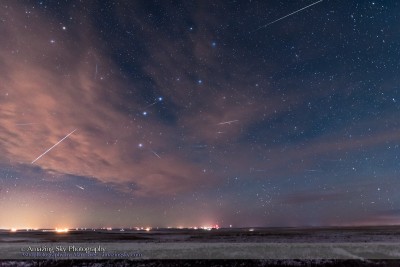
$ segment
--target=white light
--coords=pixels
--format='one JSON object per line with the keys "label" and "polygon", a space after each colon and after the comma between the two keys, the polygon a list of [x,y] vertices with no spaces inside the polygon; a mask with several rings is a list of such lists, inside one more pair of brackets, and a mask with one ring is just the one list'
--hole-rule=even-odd
{"label": "white light", "polygon": [[138,146],[141,148],[143,147],[143,144],[141,143],[140,142]]}

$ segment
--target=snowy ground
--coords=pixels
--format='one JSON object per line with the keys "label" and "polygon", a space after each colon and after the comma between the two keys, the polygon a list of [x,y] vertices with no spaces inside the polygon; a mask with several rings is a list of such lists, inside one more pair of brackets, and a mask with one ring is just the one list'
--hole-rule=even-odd
{"label": "snowy ground", "polygon": [[[34,231],[0,231],[0,266],[400,266],[400,227],[344,227],[340,228],[255,228],[199,230],[187,229],[153,229],[149,231],[126,230],[122,232],[118,229],[111,231],[102,230],[72,231],[61,234],[52,232]],[[22,258],[4,258],[4,255],[20,250],[29,246],[41,246],[45,244],[54,247],[58,245],[67,246],[71,244],[78,245],[95,245],[102,244],[109,250],[116,247],[118,251],[126,249],[140,251],[140,257],[133,260],[109,258],[100,258],[60,259],[56,261],[44,258],[20,260]]]}

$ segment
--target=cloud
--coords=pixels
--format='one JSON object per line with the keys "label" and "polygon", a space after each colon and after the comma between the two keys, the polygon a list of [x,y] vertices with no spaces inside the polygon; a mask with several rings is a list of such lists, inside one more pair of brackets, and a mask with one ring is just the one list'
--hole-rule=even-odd
{"label": "cloud", "polygon": [[[96,36],[89,23],[86,27],[69,27],[68,32],[55,28],[51,37],[46,29],[50,25],[55,25],[36,10],[28,17],[20,6],[6,11],[2,10],[3,26],[0,56],[0,69],[3,78],[0,88],[1,113],[0,120],[1,160],[13,164],[25,164],[30,167],[30,162],[49,148],[74,129],[78,130],[34,164],[47,172],[93,177],[105,183],[134,184],[135,193],[141,195],[151,194],[160,195],[181,192],[197,186],[203,179],[200,167],[189,161],[174,148],[175,130],[154,118],[144,118],[124,110],[124,107],[133,107],[136,112],[143,104],[142,99],[127,99],[120,94],[129,88],[135,90],[135,84],[129,84],[118,73],[117,68],[106,54],[96,47]],[[158,151],[162,158],[156,158],[150,150]],[[144,148],[138,148],[138,143],[144,143]]]}
{"label": "cloud", "polygon": [[[271,127],[260,142],[250,143],[247,137],[253,135],[248,131],[258,123],[271,124],[277,115],[290,116],[289,110],[300,111],[310,96],[328,93],[300,92],[287,89],[284,94],[274,91],[255,67],[241,62],[239,52],[220,42],[215,49],[211,45],[218,22],[211,20],[202,21],[205,6],[195,11],[189,7],[187,17],[197,29],[192,32],[179,30],[179,37],[172,35],[167,23],[157,28],[151,19],[132,11],[132,16],[118,16],[121,20],[121,29],[131,24],[133,29],[127,34],[132,42],[137,42],[144,54],[138,60],[135,74],[149,81],[146,86],[132,78],[127,79],[118,61],[100,40],[100,33],[94,30],[90,20],[76,15],[78,21],[65,29],[37,9],[26,15],[24,8],[15,4],[15,8],[1,9],[0,71],[3,77],[0,86],[0,160],[4,163],[29,165],[33,160],[74,129],[74,133],[34,164],[46,171],[94,178],[104,183],[118,184],[120,189],[140,195],[169,195],[223,183],[227,175],[247,172],[252,167],[265,170],[265,174],[278,177],[311,167],[319,156],[377,146],[385,142],[399,140],[398,131],[384,131],[368,136],[361,136],[357,141],[341,139],[341,132],[330,133],[286,148],[280,143],[276,145],[271,144],[274,132]],[[149,104],[149,97],[157,93],[163,96],[167,107],[159,110],[150,109],[151,116],[141,116],[144,107]],[[207,150],[193,152],[192,145],[207,144]],[[161,118],[168,109],[175,119],[168,122]],[[280,124],[279,132],[284,132],[294,125]],[[221,122],[234,120],[238,122],[226,125],[217,125]],[[118,53],[126,53],[122,41]],[[287,86],[294,86],[295,79],[289,79]],[[273,64],[264,67],[274,69]]]}

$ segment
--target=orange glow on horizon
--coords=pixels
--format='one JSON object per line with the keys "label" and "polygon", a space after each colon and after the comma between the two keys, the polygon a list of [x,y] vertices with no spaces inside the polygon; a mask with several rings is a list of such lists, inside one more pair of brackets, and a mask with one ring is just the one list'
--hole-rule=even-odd
{"label": "orange glow on horizon", "polygon": [[56,233],[68,233],[69,231],[69,229],[67,228],[59,228],[61,229],[57,228],[55,230]]}

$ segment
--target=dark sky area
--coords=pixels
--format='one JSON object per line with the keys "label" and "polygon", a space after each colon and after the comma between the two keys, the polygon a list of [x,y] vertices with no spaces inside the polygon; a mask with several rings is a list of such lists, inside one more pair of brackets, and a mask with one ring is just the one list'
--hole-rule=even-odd
{"label": "dark sky area", "polygon": [[179,227],[218,225],[223,227],[268,226],[300,226],[400,224],[400,5],[399,1],[244,1],[0,1],[0,228],[111,227]]}

